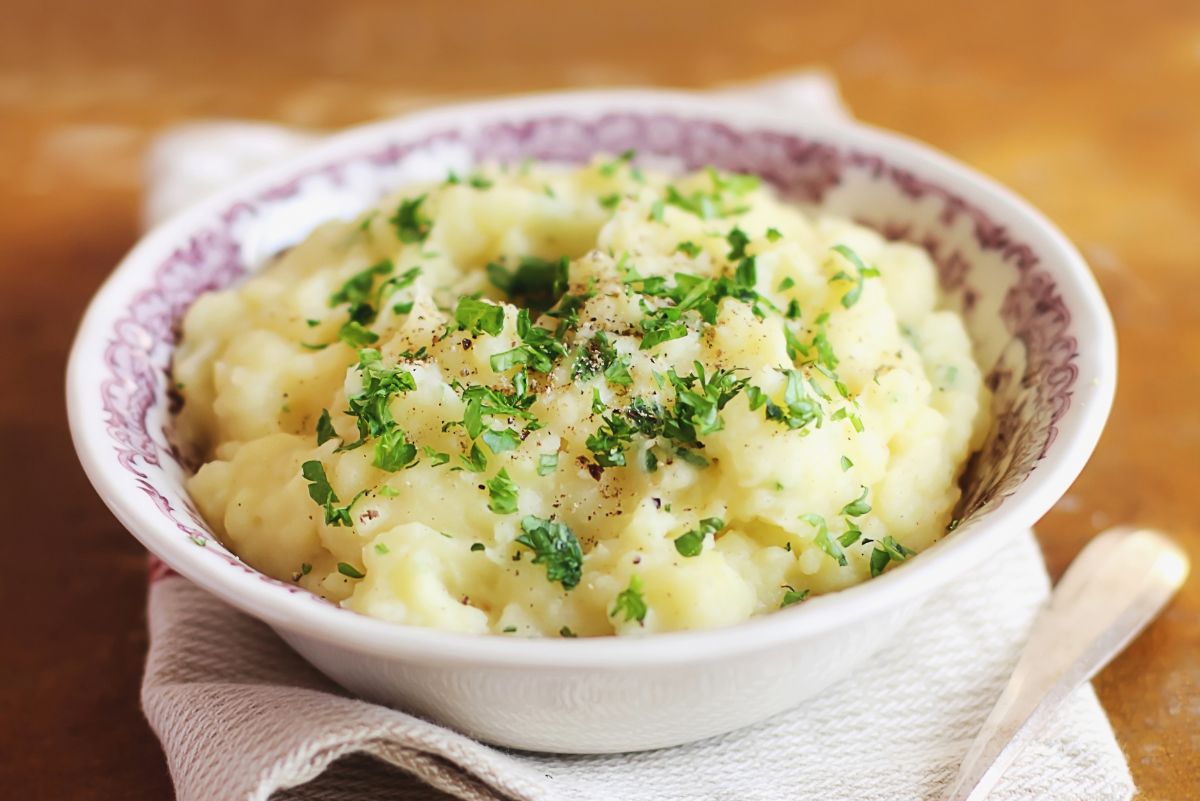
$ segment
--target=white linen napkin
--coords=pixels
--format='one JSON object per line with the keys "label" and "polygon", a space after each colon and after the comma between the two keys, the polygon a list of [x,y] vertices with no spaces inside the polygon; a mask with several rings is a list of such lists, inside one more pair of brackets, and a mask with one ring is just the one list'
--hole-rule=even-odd
{"label": "white linen napkin", "polygon": [[[458,798],[483,801],[937,801],[1007,679],[1035,615],[1048,597],[1049,584],[1033,532],[1024,532],[1002,553],[941,591],[896,641],[855,674],[798,708],[753,727],[690,745],[644,753],[595,756],[562,756],[517,752],[491,747],[403,712],[353,699],[297,657],[271,630],[169,572],[157,571],[149,593],[150,648],[142,690],[143,708],[166,753],[179,801],[237,800],[358,801]],[[1134,792],[1130,772],[1090,684],[1076,691],[1056,718],[1016,761],[991,798],[997,801],[1128,801]],[[265,125],[210,123],[183,127],[161,137],[150,155],[146,220],[157,220],[248,169],[294,152],[313,141],[313,135]],[[844,115],[832,82],[819,75],[803,74],[732,90],[811,113]]]}

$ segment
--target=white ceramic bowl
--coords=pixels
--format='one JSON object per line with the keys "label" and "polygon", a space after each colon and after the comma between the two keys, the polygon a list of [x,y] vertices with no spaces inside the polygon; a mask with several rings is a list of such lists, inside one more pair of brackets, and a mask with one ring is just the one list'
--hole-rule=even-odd
{"label": "white ceramic bowl", "polygon": [[[70,425],[81,462],[105,503],[138,539],[175,571],[270,626],[317,668],[355,693],[432,718],[486,741],[519,748],[563,752],[603,752],[668,746],[732,730],[791,707],[847,674],[890,640],[933,592],[1005,545],[1008,535],[1032,525],[1061,495],[1086,463],[1108,414],[1115,383],[1115,344],[1111,320],[1092,276],[1076,250],[1037,212],[995,183],[914,142],[857,124],[809,119],[742,101],[676,93],[620,91],[551,95],[458,106],[350,130],[286,165],[243,181],[155,229],[138,244],[97,294],[80,328],[67,376]],[[170,421],[167,373],[176,323],[199,292],[228,285],[330,216],[350,216],[408,180],[442,178],[450,167],[462,172],[477,160],[584,162],[594,153],[628,150],[681,169],[715,166],[759,174],[794,199],[849,216],[931,250],[944,288],[965,318],[995,395],[996,424],[987,445],[969,467],[959,529],[920,556],[872,581],[724,629],[629,638],[532,640],[459,634],[393,624],[357,615],[250,569],[216,541],[188,499],[166,435]]]}

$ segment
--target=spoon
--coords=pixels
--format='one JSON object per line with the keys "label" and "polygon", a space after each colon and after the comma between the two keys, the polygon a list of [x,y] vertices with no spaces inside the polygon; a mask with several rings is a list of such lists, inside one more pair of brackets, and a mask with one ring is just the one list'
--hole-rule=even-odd
{"label": "spoon", "polygon": [[1051,595],[1049,604],[1037,619],[1010,680],[967,753],[944,801],[983,801],[1019,753],[1076,687],[1088,680],[1120,652],[1159,613],[1185,581],[1190,563],[1182,549],[1166,536],[1150,529],[1112,528],[1091,541],[1069,567]]}

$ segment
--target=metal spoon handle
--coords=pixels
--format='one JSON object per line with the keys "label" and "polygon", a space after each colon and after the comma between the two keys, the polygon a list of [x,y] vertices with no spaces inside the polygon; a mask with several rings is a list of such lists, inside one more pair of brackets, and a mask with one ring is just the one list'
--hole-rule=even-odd
{"label": "metal spoon handle", "polygon": [[1158,614],[1186,579],[1189,567],[1187,555],[1167,537],[1151,530],[1122,528],[1110,530],[1093,539],[1073,562],[1053,592],[1047,608],[1039,616],[1009,682],[969,750],[944,801],[982,801],[1029,740],[1072,691],[1110,661]]}

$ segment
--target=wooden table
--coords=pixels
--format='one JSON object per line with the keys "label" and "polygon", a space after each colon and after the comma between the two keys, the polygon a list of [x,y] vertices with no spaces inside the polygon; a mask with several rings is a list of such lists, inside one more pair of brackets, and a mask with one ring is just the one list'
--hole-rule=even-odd
{"label": "wooden table", "polygon": [[[1038,528],[1052,571],[1059,574],[1088,537],[1116,521],[1140,521],[1173,531],[1200,564],[1200,54],[1200,10],[1195,3],[1055,3],[1039,0],[977,4],[969,15],[959,3],[637,2],[574,3],[280,3],[63,0],[55,3],[9,0],[0,16],[0,261],[4,383],[0,398],[7,554],[1,585],[7,645],[0,669],[0,788],[20,799],[165,799],[172,792],[161,752],[138,712],[137,693],[143,650],[144,554],[98,502],[75,462],[60,400],[65,352],[88,297],[137,237],[140,157],[151,136],[171,123],[198,117],[251,117],[312,126],[340,126],[452,98],[564,86],[634,84],[705,86],[810,65],[822,65],[838,77],[849,105],[862,119],[924,139],[1010,185],[1056,219],[1090,259],[1112,305],[1121,340],[1121,380],[1114,415],[1095,457],[1069,494]],[[1200,581],[1194,579],[1169,611],[1095,682],[1145,799],[1182,801],[1200,796]]]}

